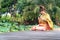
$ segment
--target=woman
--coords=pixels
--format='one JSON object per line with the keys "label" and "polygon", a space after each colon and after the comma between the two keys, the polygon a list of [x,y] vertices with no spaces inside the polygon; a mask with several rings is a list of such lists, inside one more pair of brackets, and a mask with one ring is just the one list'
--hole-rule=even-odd
{"label": "woman", "polygon": [[38,17],[38,23],[40,23],[36,26],[34,26],[33,25],[32,30],[44,30],[42,31],[49,30],[53,30],[53,23],[48,13],[46,13],[44,6],[40,6],[40,12],[41,16]]}

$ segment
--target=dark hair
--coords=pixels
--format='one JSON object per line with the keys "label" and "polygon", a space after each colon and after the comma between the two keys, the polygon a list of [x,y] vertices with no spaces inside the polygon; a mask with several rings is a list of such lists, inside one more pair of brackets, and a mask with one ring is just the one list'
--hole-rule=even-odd
{"label": "dark hair", "polygon": [[40,11],[44,11],[45,9],[45,7],[41,5],[40,6]]}

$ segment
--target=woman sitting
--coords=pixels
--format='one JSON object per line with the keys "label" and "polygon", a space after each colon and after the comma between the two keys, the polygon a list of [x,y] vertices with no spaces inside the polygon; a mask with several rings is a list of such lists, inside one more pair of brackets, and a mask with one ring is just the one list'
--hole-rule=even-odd
{"label": "woman sitting", "polygon": [[53,30],[53,23],[48,13],[46,13],[44,6],[40,6],[40,12],[41,16],[38,17],[38,23],[40,23],[36,26],[33,26],[31,30],[35,30],[33,31],[40,30],[44,30],[42,31],[49,30]]}

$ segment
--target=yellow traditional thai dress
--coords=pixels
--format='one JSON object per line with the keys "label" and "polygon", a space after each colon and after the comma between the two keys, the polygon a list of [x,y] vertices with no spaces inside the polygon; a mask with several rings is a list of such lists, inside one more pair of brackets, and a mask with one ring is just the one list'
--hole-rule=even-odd
{"label": "yellow traditional thai dress", "polygon": [[53,23],[49,15],[49,14],[46,13],[46,14],[39,16],[44,19],[46,20],[42,20],[40,19],[39,21],[39,25],[43,24],[44,27],[44,24],[47,29],[48,30],[52,30],[53,28]]}
{"label": "yellow traditional thai dress", "polygon": [[[53,23],[49,15],[49,14],[46,13],[46,14],[40,16],[40,18],[38,20],[39,23],[38,26],[37,26],[32,27],[32,30],[36,30],[37,29],[38,31],[37,27],[39,28],[40,27],[45,27],[45,30],[53,30]],[[43,18],[45,20],[40,19]]]}

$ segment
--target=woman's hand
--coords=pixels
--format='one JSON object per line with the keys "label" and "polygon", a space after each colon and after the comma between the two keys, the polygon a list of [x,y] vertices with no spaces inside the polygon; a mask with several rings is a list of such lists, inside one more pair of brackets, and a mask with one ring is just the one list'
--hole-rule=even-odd
{"label": "woman's hand", "polygon": [[40,17],[41,20],[46,20],[46,18],[44,18]]}

